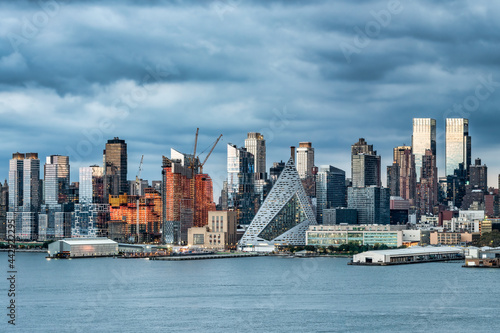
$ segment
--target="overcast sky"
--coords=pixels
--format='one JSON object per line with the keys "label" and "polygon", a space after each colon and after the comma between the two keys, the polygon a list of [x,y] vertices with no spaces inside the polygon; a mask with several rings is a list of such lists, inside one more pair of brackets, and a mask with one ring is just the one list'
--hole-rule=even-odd
{"label": "overcast sky", "polygon": [[247,132],[262,132],[267,140],[267,168],[274,162],[288,159],[290,146],[302,141],[312,141],[317,165],[330,164],[343,169],[350,175],[350,146],[363,136],[382,156],[384,184],[386,176],[385,167],[392,162],[392,147],[411,143],[412,117],[433,117],[438,122],[438,164],[440,176],[444,175],[444,117],[469,117],[472,140],[472,158],[480,157],[489,168],[489,185],[496,187],[500,169],[499,114],[500,88],[500,3],[488,1],[424,1],[391,4],[386,1],[246,1],[235,0],[195,1],[55,1],[42,1],[44,8],[36,1],[0,2],[0,178],[8,178],[8,162],[13,152],[38,152],[42,161],[50,154],[70,155],[72,180],[78,180],[78,167],[102,163],[102,153],[106,140],[118,136],[128,143],[129,179],[135,178],[141,154],[145,154],[143,179],[161,180],[161,155],[170,155],[170,147],[187,153],[192,152],[196,127],[200,128],[198,152],[203,152],[222,132],[223,138],[203,169],[212,176],[217,198],[226,172],[226,146],[229,142],[242,146]]}

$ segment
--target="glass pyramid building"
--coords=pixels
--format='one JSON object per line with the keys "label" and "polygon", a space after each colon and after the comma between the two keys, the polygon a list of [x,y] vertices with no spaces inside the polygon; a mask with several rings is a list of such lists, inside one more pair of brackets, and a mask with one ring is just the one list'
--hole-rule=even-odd
{"label": "glass pyramid building", "polygon": [[252,248],[258,251],[258,247],[273,247],[276,245],[305,245],[305,234],[309,226],[317,224],[316,220],[295,166],[293,158],[290,158],[264,202],[240,241],[240,247],[244,250],[248,250]]}

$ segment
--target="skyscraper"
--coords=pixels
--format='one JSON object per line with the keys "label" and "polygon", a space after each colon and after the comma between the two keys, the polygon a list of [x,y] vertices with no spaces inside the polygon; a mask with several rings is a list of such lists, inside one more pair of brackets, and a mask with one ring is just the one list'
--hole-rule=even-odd
{"label": "skyscraper", "polygon": [[196,227],[201,227],[205,226],[208,222],[208,212],[216,210],[216,206],[213,200],[213,185],[212,180],[208,174],[197,174],[194,179],[195,183],[194,212],[194,220],[193,225]]}
{"label": "skyscraper", "polygon": [[421,181],[420,180],[420,170],[422,166],[422,156],[426,154],[426,150],[431,150],[432,154],[436,157],[436,120],[429,118],[413,118],[413,124],[412,147],[413,153],[415,156],[415,166],[417,178],[417,182]]}
{"label": "skyscraper", "polygon": [[358,142],[351,146],[351,165],[352,187],[363,187],[375,185],[381,187],[381,158],[376,154],[377,152],[373,150],[373,145],[368,145],[364,139],[360,138]]}
{"label": "skyscraper", "polygon": [[459,164],[463,162],[467,177],[469,173],[468,171],[471,164],[471,138],[469,135],[469,120],[461,118],[446,118],[446,147],[445,151],[446,175],[453,175],[455,170],[459,168]]}
{"label": "skyscraper", "polygon": [[300,142],[297,151],[297,170],[300,178],[303,179],[313,176],[314,158],[314,148],[312,148],[311,142]]}
{"label": "skyscraper", "polygon": [[481,165],[481,159],[477,158],[475,161],[475,164],[470,166],[470,186],[474,189],[479,189],[483,191],[483,192],[487,192],[488,191],[487,180],[487,166],[485,165]]}
{"label": "skyscraper", "polygon": [[264,138],[262,134],[253,132],[247,133],[247,138],[245,141],[245,147],[248,152],[254,155],[254,169],[255,179],[266,179],[266,143]]}
{"label": "skyscraper", "polygon": [[272,167],[270,169],[270,180],[272,185],[274,185],[279,177],[279,176],[284,168],[285,167],[285,163],[282,161],[280,162],[274,162]]}
{"label": "skyscraper", "polygon": [[71,212],[73,209],[73,204],[68,204],[69,198],[70,175],[69,156],[51,155],[46,158],[46,162],[44,166],[44,187],[45,199],[43,204],[40,209],[38,228],[38,240],[43,241],[60,238],[71,237]]}
{"label": "skyscraper", "polygon": [[429,148],[422,157],[422,165],[420,171],[420,181],[417,185],[417,209],[421,215],[429,215],[434,213],[434,208],[438,202],[438,182],[436,162],[436,157]]}
{"label": "skyscraper", "polygon": [[46,158],[46,162],[44,166],[44,180],[45,200],[45,204],[57,204],[66,202],[66,198],[70,183],[70,175],[69,156],[51,155]]}
{"label": "skyscraper", "polygon": [[23,212],[37,212],[40,207],[42,194],[40,187],[40,161],[37,153],[26,153],[26,157],[23,164]]}
{"label": "skyscraper", "polygon": [[162,209],[163,231],[164,241],[169,244],[175,244],[187,242],[187,230],[193,226],[194,213],[193,209],[194,207],[193,198],[194,188],[191,181],[194,174],[193,169],[190,168],[193,155],[183,154],[171,148],[171,158],[163,156],[162,173],[163,177],[162,182]]}
{"label": "skyscraper", "polygon": [[107,237],[107,223],[109,220],[109,204],[104,203],[105,200],[103,196],[104,188],[104,168],[95,165],[93,166],[80,168],[79,181],[79,195],[80,193],[79,203],[75,205],[74,216],[73,214],[71,231],[72,237]]}
{"label": "skyscraper", "polygon": [[239,224],[250,224],[256,212],[255,211],[254,172],[254,155],[249,152],[244,148],[239,148],[230,143],[227,146],[227,165],[228,177],[227,184],[228,206],[228,210],[234,210],[238,212],[237,217]]}
{"label": "skyscraper", "polygon": [[137,205],[137,195],[122,195],[110,198],[110,221],[108,225],[108,237],[118,240],[137,241],[137,236],[139,233],[139,242],[145,241],[150,242],[161,239],[160,232],[162,209],[161,194],[152,188],[146,188]]}
{"label": "skyscraper", "polygon": [[388,188],[382,188],[375,186],[368,187],[348,187],[348,209],[356,209],[358,213],[358,224],[390,224],[390,192]]}
{"label": "skyscraper", "polygon": [[188,229],[193,226],[200,227],[207,224],[208,215],[208,211],[215,210],[215,204],[213,201],[213,187],[212,180],[208,174],[202,174],[198,173],[198,168],[199,162],[197,158],[195,160],[192,154],[184,154],[174,149],[171,149],[171,158],[163,157],[162,173],[163,177],[162,187],[163,232],[166,243],[187,243]]}
{"label": "skyscraper", "polygon": [[25,154],[15,153],[9,163],[9,212],[13,213],[22,210],[23,202],[23,169]]}
{"label": "skyscraper", "polygon": [[127,144],[116,136],[115,138],[107,142],[105,150],[103,151],[103,155],[106,195],[106,202],[108,199],[108,195],[118,195],[128,193],[127,168]]}
{"label": "skyscraper", "polygon": [[399,146],[394,149],[394,153],[393,155],[394,159],[393,163],[397,164],[399,168],[399,196],[405,199],[410,201],[410,205],[415,205],[416,189],[415,157],[412,153],[412,147],[408,146]]}
{"label": "skyscraper", "polygon": [[323,165],[319,167],[316,177],[317,219],[318,224],[323,224],[323,210],[331,208],[344,207],[346,206],[345,197],[346,199],[345,175],[345,171],[334,167],[330,165]]}
{"label": "skyscraper", "polygon": [[40,188],[40,161],[37,153],[26,153],[28,154],[15,153],[9,164],[9,211],[7,214],[7,220],[15,220],[16,226],[16,238],[24,240],[36,240],[38,236],[38,213],[40,206],[41,193]]}
{"label": "skyscraper", "polygon": [[254,156],[254,193],[259,196],[256,198],[255,207],[257,210],[263,200],[269,191],[271,186],[271,182],[267,180],[266,165],[266,147],[264,138],[262,134],[253,132],[249,132],[247,138],[245,141],[245,146],[246,150]]}
{"label": "skyscraper", "polygon": [[393,160],[393,164],[391,166],[387,166],[387,187],[389,188],[391,196],[398,197],[400,196],[400,179],[399,181],[400,173],[399,174],[400,170],[399,164],[394,161]]}

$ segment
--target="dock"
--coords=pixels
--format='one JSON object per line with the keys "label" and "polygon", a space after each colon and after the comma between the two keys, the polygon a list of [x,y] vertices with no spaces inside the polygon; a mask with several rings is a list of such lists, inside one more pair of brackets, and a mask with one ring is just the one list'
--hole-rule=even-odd
{"label": "dock", "polygon": [[260,254],[248,254],[244,253],[246,254],[219,254],[197,255],[182,255],[163,257],[151,257],[150,260],[164,260],[170,261],[193,260],[217,259],[219,259],[240,258],[253,257],[260,256]]}
{"label": "dock", "polygon": [[423,247],[415,246],[415,247],[399,249],[374,251],[369,251],[354,255],[353,260],[347,265],[378,266],[383,266],[409,264],[424,263],[457,260],[464,260],[464,253],[462,248],[454,247]]}

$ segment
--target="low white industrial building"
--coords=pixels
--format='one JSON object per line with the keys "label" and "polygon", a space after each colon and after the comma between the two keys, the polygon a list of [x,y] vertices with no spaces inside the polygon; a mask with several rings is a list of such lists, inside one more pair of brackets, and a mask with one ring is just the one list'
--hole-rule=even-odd
{"label": "low white industrial building", "polygon": [[118,243],[112,240],[105,238],[69,238],[56,241],[48,245],[48,253],[49,257],[60,258],[94,257],[109,256],[118,255]]}
{"label": "low white industrial building", "polygon": [[462,248],[454,247],[425,247],[413,246],[415,247],[400,249],[388,250],[370,251],[364,252],[353,256],[352,264],[357,265],[381,265],[404,264],[451,260],[464,258],[464,252]]}

